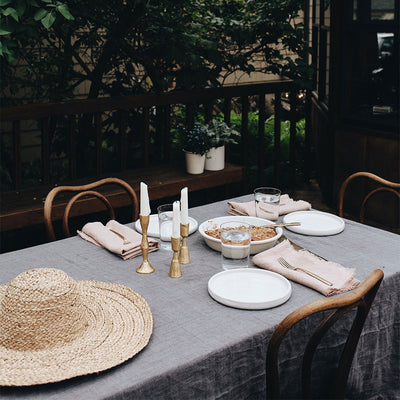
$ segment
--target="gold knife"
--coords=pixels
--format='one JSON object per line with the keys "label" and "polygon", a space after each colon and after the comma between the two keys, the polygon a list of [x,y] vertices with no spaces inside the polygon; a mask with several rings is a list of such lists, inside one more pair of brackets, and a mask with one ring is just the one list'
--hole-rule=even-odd
{"label": "gold knife", "polygon": [[309,250],[297,244],[290,240],[284,235],[283,235],[279,238],[278,242],[281,242],[285,240],[289,240],[290,244],[292,245],[294,249],[298,251],[299,250],[304,250],[314,255],[320,259],[325,261],[329,261],[328,260]]}

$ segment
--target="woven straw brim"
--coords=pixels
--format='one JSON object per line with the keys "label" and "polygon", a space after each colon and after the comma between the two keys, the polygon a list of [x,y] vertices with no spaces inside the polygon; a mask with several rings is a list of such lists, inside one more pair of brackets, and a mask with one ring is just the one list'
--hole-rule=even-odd
{"label": "woven straw brim", "polygon": [[[60,381],[74,377],[103,371],[120,364],[131,358],[140,351],[148,344],[153,328],[153,322],[150,307],[141,296],[131,289],[123,285],[94,281],[77,281],[78,289],[81,294],[89,324],[83,334],[72,341],[56,347],[33,351],[29,349],[13,350],[0,345],[0,386],[24,386],[41,384]],[[0,285],[0,305],[4,295],[8,285]]]}

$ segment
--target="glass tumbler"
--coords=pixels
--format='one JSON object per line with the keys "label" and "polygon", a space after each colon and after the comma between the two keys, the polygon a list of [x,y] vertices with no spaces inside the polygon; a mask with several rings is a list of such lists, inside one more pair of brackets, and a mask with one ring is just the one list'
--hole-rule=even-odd
{"label": "glass tumbler", "polygon": [[164,249],[172,251],[171,246],[171,240],[173,220],[173,204],[165,204],[157,207],[159,226],[160,247]]}
{"label": "glass tumbler", "polygon": [[271,187],[262,187],[254,189],[254,195],[256,215],[257,217],[266,219],[271,220],[277,220],[279,216],[279,208],[281,192],[279,189]]}
{"label": "glass tumbler", "polygon": [[228,222],[221,224],[220,228],[221,244],[221,248],[222,268],[226,270],[238,268],[247,268],[249,263],[249,259],[251,240],[251,225],[238,221]]}

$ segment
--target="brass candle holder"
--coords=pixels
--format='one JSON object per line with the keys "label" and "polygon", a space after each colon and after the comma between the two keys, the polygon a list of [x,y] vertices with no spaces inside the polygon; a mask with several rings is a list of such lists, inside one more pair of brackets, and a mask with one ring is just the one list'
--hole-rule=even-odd
{"label": "brass candle holder", "polygon": [[180,227],[180,233],[182,237],[182,242],[179,255],[179,260],[181,264],[189,264],[190,262],[190,258],[189,251],[187,243],[187,238],[189,234],[189,223],[187,224],[182,224],[181,222]]}
{"label": "brass candle holder", "polygon": [[179,238],[172,237],[171,240],[171,247],[173,251],[173,256],[170,267],[169,276],[173,278],[178,278],[182,276],[181,263],[180,265],[178,253],[180,249],[181,240],[180,236]]}
{"label": "brass candle holder", "polygon": [[136,269],[136,272],[143,274],[149,274],[154,272],[155,270],[148,260],[149,245],[148,241],[147,232],[149,223],[150,215],[139,215],[141,227],[142,227],[142,235],[141,246],[143,257],[143,261],[141,265]]}

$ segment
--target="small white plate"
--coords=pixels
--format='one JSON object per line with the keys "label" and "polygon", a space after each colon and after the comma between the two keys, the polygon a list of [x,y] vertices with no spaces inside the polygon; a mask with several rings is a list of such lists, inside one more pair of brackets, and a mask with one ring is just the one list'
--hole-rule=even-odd
{"label": "small white plate", "polygon": [[[151,237],[159,237],[159,225],[158,214],[151,214],[150,217],[148,229],[147,235]],[[192,217],[188,217],[189,223],[189,235],[193,233],[197,230],[198,226],[198,222],[193,218]],[[141,229],[140,219],[138,219],[135,223],[135,229],[140,233],[142,233],[142,227]]]}
{"label": "small white plate", "polygon": [[284,303],[291,297],[292,289],[290,282],[284,277],[276,273],[262,269],[252,268],[241,268],[237,269],[227,270],[214,275],[209,279],[208,286],[208,291],[211,297],[217,301],[223,304],[231,307],[250,310],[265,309],[275,307]]}
{"label": "small white plate", "polygon": [[287,226],[286,228],[294,232],[306,235],[321,236],[327,236],[337,234],[344,230],[345,226],[343,219],[333,214],[317,211],[297,211],[284,216],[283,221],[285,223],[298,221],[302,224],[299,226]]}

